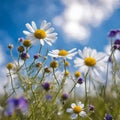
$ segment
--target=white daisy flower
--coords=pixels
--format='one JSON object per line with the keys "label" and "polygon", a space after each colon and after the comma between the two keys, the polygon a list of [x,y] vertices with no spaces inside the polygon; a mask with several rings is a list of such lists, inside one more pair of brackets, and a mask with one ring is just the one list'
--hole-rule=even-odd
{"label": "white daisy flower", "polygon": [[80,72],[86,73],[89,69],[89,73],[93,75],[94,72],[96,74],[94,75],[99,75],[100,70],[101,71],[104,71],[106,66],[105,60],[106,62],[106,57],[105,59],[106,55],[104,53],[100,52],[98,52],[94,49],[88,48],[86,47],[82,50],[84,51],[78,50],[78,52],[81,58],[79,58],[77,57],[74,61],[75,67],[78,67]]}
{"label": "white daisy flower", "polygon": [[60,50],[56,49],[56,50],[49,51],[48,55],[53,57],[58,58],[58,57],[61,58],[67,59],[65,58],[69,59],[73,59],[71,58],[73,57],[78,53],[74,51],[77,49],[75,48],[72,49],[68,51],[64,50],[65,49]]}
{"label": "white daisy flower", "polygon": [[66,112],[71,113],[71,119],[75,119],[79,116],[78,115],[82,117],[85,117],[86,116],[86,112],[84,110],[84,104],[83,104],[80,102],[79,101],[77,105],[74,103],[71,104],[71,108],[68,108],[66,111]]}
{"label": "white daisy flower", "polygon": [[40,43],[43,47],[44,43],[45,42],[49,45],[51,46],[54,41],[55,43],[55,41],[57,38],[57,33],[53,33],[54,29],[54,28],[49,26],[51,26],[51,23],[46,21],[47,20],[43,20],[41,24],[40,28],[37,28],[36,23],[33,21],[31,22],[31,26],[28,22],[26,25],[26,29],[27,27],[28,31],[23,31],[23,32],[26,36],[26,38],[32,40],[34,42],[40,41]]}

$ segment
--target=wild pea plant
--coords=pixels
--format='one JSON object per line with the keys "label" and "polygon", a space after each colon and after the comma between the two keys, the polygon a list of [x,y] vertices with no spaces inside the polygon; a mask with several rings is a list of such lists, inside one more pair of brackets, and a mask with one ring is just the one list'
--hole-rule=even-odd
{"label": "wild pea plant", "polygon": [[[119,86],[120,72],[120,64],[118,59],[117,61],[116,51],[119,52],[120,48],[120,30],[113,30],[109,32],[108,36],[111,44],[109,53],[98,52],[94,49],[86,47],[82,50],[74,48],[70,50],[61,49],[57,49],[50,51],[47,49],[43,51],[44,46],[48,45],[50,46],[54,43],[57,38],[57,33],[55,33],[53,28],[50,23],[44,20],[41,24],[40,28],[37,28],[36,24],[32,20],[31,24],[27,23],[25,28],[29,29],[22,32],[26,35],[26,39],[20,38],[18,39],[19,46],[17,47],[18,57],[17,59],[14,58],[12,50],[16,50],[12,44],[9,44],[8,47],[13,61],[7,64],[6,67],[8,71],[7,75],[11,85],[11,86],[8,92],[6,86],[5,93],[0,101],[1,105],[0,110],[1,120],[65,120],[73,119],[82,120],[120,120],[120,107],[119,109],[120,101],[120,90]],[[39,46],[37,53],[34,53],[34,47]],[[72,66],[76,67],[77,71],[74,70],[70,71],[69,69],[70,67],[75,68]],[[32,49],[32,54],[29,53]],[[48,59],[51,58],[51,61]]]}

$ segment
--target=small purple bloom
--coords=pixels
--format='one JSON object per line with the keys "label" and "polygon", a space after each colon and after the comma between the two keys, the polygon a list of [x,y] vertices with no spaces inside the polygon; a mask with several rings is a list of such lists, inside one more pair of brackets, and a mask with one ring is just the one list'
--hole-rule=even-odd
{"label": "small purple bloom", "polygon": [[117,32],[115,33],[120,34],[120,30],[119,29],[115,31]]}
{"label": "small purple bloom", "polygon": [[42,86],[47,92],[50,88],[50,83],[46,82],[42,84]]}
{"label": "small purple bloom", "polygon": [[35,56],[34,54],[34,59],[38,59],[40,56],[40,54],[36,54]]}
{"label": "small purple bloom", "polygon": [[28,59],[30,57],[29,54],[25,53],[22,53],[21,55],[21,59],[24,60]]}
{"label": "small purple bloom", "polygon": [[81,78],[79,78],[77,82],[78,84],[82,84],[83,83],[83,79]]}
{"label": "small purple bloom", "polygon": [[45,96],[46,100],[51,100],[52,98],[53,97],[49,94],[48,94]]}
{"label": "small purple bloom", "polygon": [[112,57],[111,56],[107,59],[109,60],[107,61],[112,63],[113,61],[112,62]]}
{"label": "small purple bloom", "polygon": [[19,43],[20,42],[23,42],[24,40],[24,38],[20,37],[22,38],[18,38]]}
{"label": "small purple bloom", "polygon": [[115,37],[117,33],[116,30],[112,30],[108,33],[108,37]]}
{"label": "small purple bloom", "polygon": [[7,107],[5,113],[7,116],[11,116],[15,111],[16,110],[20,110],[23,114],[27,112],[28,110],[28,103],[27,99],[23,98],[25,97],[21,97],[19,98],[9,98],[7,102]]}
{"label": "small purple bloom", "polygon": [[105,114],[104,120],[112,120],[112,115],[108,114]]}
{"label": "small purple bloom", "polygon": [[116,39],[114,43],[116,45],[120,45],[120,39]]}
{"label": "small purple bloom", "polygon": [[61,97],[63,101],[64,100],[67,100],[69,96],[68,95],[67,93],[63,93]]}
{"label": "small purple bloom", "polygon": [[89,111],[93,111],[92,112],[94,111],[94,106],[93,105],[89,105]]}

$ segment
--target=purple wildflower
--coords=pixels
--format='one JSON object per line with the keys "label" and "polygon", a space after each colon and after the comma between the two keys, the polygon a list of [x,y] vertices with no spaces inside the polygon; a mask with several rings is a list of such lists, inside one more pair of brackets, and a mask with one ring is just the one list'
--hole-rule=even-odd
{"label": "purple wildflower", "polygon": [[38,59],[40,56],[40,54],[35,54],[34,57],[34,59]]}
{"label": "purple wildflower", "polygon": [[117,32],[116,30],[112,30],[108,33],[108,37],[112,37],[111,38],[116,36]]}
{"label": "purple wildflower", "polygon": [[63,93],[61,97],[63,101],[64,100],[67,100],[69,96],[68,95],[67,93]]}
{"label": "purple wildflower", "polygon": [[46,100],[51,100],[52,98],[53,97],[49,94],[48,94],[45,96]]}
{"label": "purple wildflower", "polygon": [[46,82],[42,84],[42,86],[47,92],[50,88],[50,83]]}
{"label": "purple wildflower", "polygon": [[21,59],[24,60],[28,59],[30,57],[29,54],[25,53],[22,53],[21,55]]}
{"label": "purple wildflower", "polygon": [[113,47],[115,49],[116,49],[120,50],[120,39],[116,39],[118,40],[115,40]]}
{"label": "purple wildflower", "polygon": [[89,105],[89,111],[95,112],[94,111],[94,106],[93,105]]}
{"label": "purple wildflower", "polygon": [[82,84],[83,83],[83,79],[81,78],[79,78],[77,82],[78,84]]}
{"label": "purple wildflower", "polygon": [[23,42],[24,40],[24,38],[20,37],[22,38],[18,38],[19,43],[20,42]]}
{"label": "purple wildflower", "polygon": [[27,112],[28,110],[28,103],[27,99],[23,98],[25,97],[21,97],[19,98],[9,98],[7,102],[7,107],[5,113],[7,116],[11,116],[15,111],[16,110],[20,110],[23,114]]}
{"label": "purple wildflower", "polygon": [[108,114],[105,114],[104,120],[112,120],[112,115]]}

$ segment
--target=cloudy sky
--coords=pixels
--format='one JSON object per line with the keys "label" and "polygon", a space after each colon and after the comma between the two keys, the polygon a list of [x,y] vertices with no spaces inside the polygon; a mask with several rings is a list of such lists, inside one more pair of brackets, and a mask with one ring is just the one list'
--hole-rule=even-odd
{"label": "cloudy sky", "polygon": [[[10,59],[9,52],[7,48],[8,44],[12,43],[16,45],[19,37],[25,37],[22,31],[26,29],[24,25],[28,22],[35,21],[37,25],[40,25],[41,21],[45,19],[50,22],[52,22],[52,24],[55,28],[55,30],[58,34],[58,38],[56,42],[50,49],[66,49],[68,50],[74,48],[83,49],[84,46],[89,46],[89,47],[97,49],[99,51],[103,51],[103,50],[108,43],[107,33],[112,29],[116,29],[120,28],[120,0],[0,0],[0,61],[1,73],[4,71],[4,66]],[[3,79],[2,74],[1,74],[0,79]]]}

